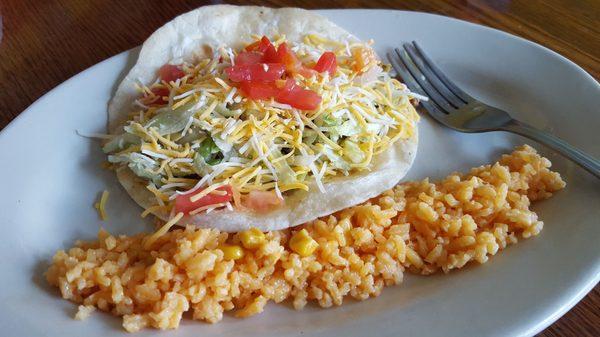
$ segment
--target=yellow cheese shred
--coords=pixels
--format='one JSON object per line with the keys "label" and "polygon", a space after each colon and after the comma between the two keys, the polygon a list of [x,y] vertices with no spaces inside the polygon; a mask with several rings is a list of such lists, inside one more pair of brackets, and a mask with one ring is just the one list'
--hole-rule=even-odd
{"label": "yellow cheese shred", "polygon": [[[141,152],[138,157],[151,173],[159,175],[163,184],[175,184],[159,189],[151,183],[148,188],[154,195],[158,204],[146,210],[143,217],[155,211],[169,212],[173,206],[174,193],[194,186],[208,174],[212,176],[190,197],[193,203],[212,193],[223,193],[216,189],[226,184],[230,184],[234,192],[232,203],[240,208],[243,194],[256,190],[280,193],[309,189],[309,179],[314,177],[320,186],[330,178],[369,169],[374,156],[386,150],[396,142],[411,136],[419,118],[405,92],[407,86],[384,74],[362,82],[363,71],[376,66],[388,71],[385,65],[375,59],[360,60],[361,71],[356,70],[357,60],[355,49],[371,48],[367,44],[356,42],[346,44],[330,40],[314,34],[304,36],[304,43],[292,47],[299,59],[309,67],[316,61],[314,54],[333,49],[337,56],[338,66],[335,75],[322,74],[306,77],[294,74],[294,79],[302,86],[318,94],[322,100],[315,111],[300,111],[273,100],[252,100],[244,97],[223,72],[217,57],[204,59],[195,64],[185,64],[181,66],[186,75],[176,82],[139,86],[145,94],[140,101],[150,107],[132,113],[128,132],[141,137],[141,144],[134,144],[117,154],[129,155]],[[169,108],[175,109],[189,103],[198,103],[198,108],[182,133],[169,136],[160,135],[155,129],[148,129],[140,123],[153,119],[163,106],[156,103],[155,89],[169,90]],[[231,149],[240,160],[215,164],[212,169],[196,159],[208,136],[223,153]],[[349,130],[355,133],[348,135],[364,154],[361,162],[355,163],[348,159],[350,148],[343,143],[338,130]],[[240,52],[222,47],[219,52],[225,61],[233,58]],[[276,47],[285,41],[285,35],[270,37]],[[347,162],[349,169],[335,164],[332,155]],[[281,180],[285,177],[293,177],[286,184]],[[325,153],[324,146],[334,151]],[[338,125],[340,120],[349,126]],[[279,152],[279,148],[285,148],[287,152]]]}
{"label": "yellow cheese shred", "polygon": [[100,200],[94,204],[94,206],[98,212],[99,216],[102,221],[106,221],[107,217],[105,209],[106,203],[108,199],[110,193],[106,190],[104,190],[101,195]]}
{"label": "yellow cheese shred", "polygon": [[182,218],[184,214],[183,212],[179,212],[158,230],[150,236],[145,239],[143,245],[144,249],[149,249],[156,240],[166,233],[173,226],[179,222]]}
{"label": "yellow cheese shred", "polygon": [[196,202],[213,191],[222,186],[227,184],[228,180],[220,183],[216,183],[212,185],[198,193],[189,198],[191,202]]}

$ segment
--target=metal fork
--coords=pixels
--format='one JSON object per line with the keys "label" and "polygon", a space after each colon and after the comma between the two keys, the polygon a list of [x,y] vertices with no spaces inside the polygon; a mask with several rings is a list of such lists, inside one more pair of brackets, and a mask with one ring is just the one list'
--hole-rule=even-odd
{"label": "metal fork", "polygon": [[531,139],[547,146],[579,165],[598,178],[600,178],[600,161],[572,146],[557,137],[513,118],[506,112],[477,100],[466,93],[449,80],[417,44],[414,40],[412,43],[403,43],[403,49],[395,48],[396,57],[390,52],[388,56],[393,67],[402,78],[411,91],[427,96],[429,100],[420,102],[432,117],[442,124],[460,132],[475,133],[494,131],[508,131]]}

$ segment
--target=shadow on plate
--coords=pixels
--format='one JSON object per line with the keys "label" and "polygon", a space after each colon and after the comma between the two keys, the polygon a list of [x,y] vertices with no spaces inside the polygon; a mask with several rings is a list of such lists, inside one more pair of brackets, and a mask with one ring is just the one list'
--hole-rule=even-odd
{"label": "shadow on plate", "polygon": [[127,60],[124,68],[120,72],[117,80],[113,85],[111,91],[111,99],[115,93],[119,85],[129,72],[136,62],[138,58],[141,48],[141,46],[138,46],[127,51]]}

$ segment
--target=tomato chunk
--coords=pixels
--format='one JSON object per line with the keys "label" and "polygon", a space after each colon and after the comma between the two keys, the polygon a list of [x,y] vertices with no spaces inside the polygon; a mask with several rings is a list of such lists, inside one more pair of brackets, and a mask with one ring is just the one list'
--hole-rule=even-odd
{"label": "tomato chunk", "polygon": [[354,60],[352,67],[354,71],[361,71],[368,65],[377,61],[376,55],[372,49],[364,47],[358,48],[353,48],[351,52]]}
{"label": "tomato chunk", "polygon": [[285,71],[283,65],[275,63],[262,63],[258,64],[230,67],[226,68],[225,71],[231,80],[235,82],[248,81],[257,81],[272,82],[281,78],[281,77]]}
{"label": "tomato chunk", "polygon": [[252,51],[248,52],[242,52],[235,57],[235,66],[240,66],[251,65],[261,63],[263,62],[263,54],[255,51]]}
{"label": "tomato chunk", "polygon": [[232,200],[233,193],[231,185],[220,186],[216,191],[227,192],[224,194],[215,194],[211,193],[194,202],[189,199],[202,190],[198,190],[184,195],[178,195],[175,200],[175,204],[174,209],[175,213],[183,212],[184,214],[188,214],[192,211],[200,207],[222,203],[228,202]]}
{"label": "tomato chunk", "polygon": [[239,86],[241,90],[242,94],[251,99],[256,100],[260,100],[269,99],[276,96],[280,90],[272,83],[261,82],[255,81],[242,81]]}
{"label": "tomato chunk", "polygon": [[266,36],[263,36],[260,41],[256,41],[256,42],[250,45],[245,48],[246,52],[242,52],[235,58],[236,65],[247,65],[259,63],[281,63],[277,53],[277,51],[270,41]]}
{"label": "tomato chunk", "polygon": [[147,105],[159,104],[163,104],[167,102],[168,102],[168,98],[170,93],[168,88],[164,87],[156,87],[150,90],[153,95],[146,93],[144,93],[144,95],[142,99],[142,102]]}
{"label": "tomato chunk", "polygon": [[278,94],[275,98],[276,101],[280,103],[288,104],[291,106],[301,110],[312,110],[316,109],[319,105],[321,101],[321,97],[316,93],[312,90],[304,89],[297,85],[293,79],[288,78],[283,88],[281,88]]}
{"label": "tomato chunk", "polygon": [[280,84],[280,92],[282,96],[284,93],[288,93],[295,90],[299,89],[299,88],[296,82],[291,78],[287,78],[287,79],[282,87]]}
{"label": "tomato chunk", "polygon": [[166,64],[159,69],[159,75],[160,79],[168,83],[172,81],[175,81],[185,75],[184,71],[178,66],[174,65]]}
{"label": "tomato chunk", "polygon": [[271,46],[268,46],[263,54],[263,61],[266,63],[279,63],[279,57],[277,51],[273,45],[269,45]]}
{"label": "tomato chunk", "polygon": [[253,51],[257,50],[258,47],[260,43],[260,41],[256,41],[248,45],[244,48],[244,50],[249,51]]}
{"label": "tomato chunk", "polygon": [[276,100],[281,103],[288,104],[291,106],[301,110],[315,110],[319,105],[321,101],[321,97],[316,93],[310,90],[304,89],[301,89],[281,95],[276,98]]}
{"label": "tomato chunk", "polygon": [[156,96],[161,97],[168,97],[170,93],[169,89],[164,87],[159,87],[161,88],[155,88],[150,91]]}
{"label": "tomato chunk", "polygon": [[260,42],[258,46],[258,51],[262,53],[265,53],[268,48],[273,48],[273,46],[270,40],[265,36],[263,36],[260,41]]}
{"label": "tomato chunk", "polygon": [[278,197],[275,191],[264,191],[252,190],[245,199],[244,206],[256,212],[261,213],[267,212],[277,207],[284,202]]}
{"label": "tomato chunk", "polygon": [[244,49],[247,51],[257,51],[261,53],[265,53],[268,48],[273,46],[270,40],[265,36],[263,36],[260,40],[253,43],[249,45]]}
{"label": "tomato chunk", "polygon": [[335,54],[332,52],[324,52],[319,59],[317,63],[314,68],[317,72],[324,73],[322,72],[327,72],[332,76],[334,75],[337,68],[337,62]]}
{"label": "tomato chunk", "polygon": [[293,51],[288,47],[286,43],[282,43],[277,50],[278,61],[284,65],[286,70],[293,73],[297,72],[302,66],[302,64]]}
{"label": "tomato chunk", "polygon": [[269,57],[270,60],[274,59],[276,63],[280,63],[284,65],[287,72],[291,74],[299,74],[306,78],[308,78],[315,74],[315,70],[309,68],[304,66],[293,51],[288,47],[286,43],[282,43],[278,48],[275,55]]}
{"label": "tomato chunk", "polygon": [[241,93],[246,97],[256,100],[261,100],[273,98],[278,102],[283,103],[302,110],[315,110],[321,102],[321,97],[313,91],[298,86],[293,78],[289,77],[281,88],[275,84],[286,72],[290,75],[299,74],[306,78],[310,77],[319,72],[327,71],[333,74],[336,70],[337,64],[334,54],[330,52],[323,55],[314,70],[305,66],[285,42],[275,48],[269,39],[264,36],[260,40],[248,46],[240,53],[236,57],[234,66],[224,69],[231,81],[236,82]]}
{"label": "tomato chunk", "polygon": [[297,72],[305,78],[309,78],[316,74],[317,72],[313,69],[306,67],[303,64],[301,67]]}

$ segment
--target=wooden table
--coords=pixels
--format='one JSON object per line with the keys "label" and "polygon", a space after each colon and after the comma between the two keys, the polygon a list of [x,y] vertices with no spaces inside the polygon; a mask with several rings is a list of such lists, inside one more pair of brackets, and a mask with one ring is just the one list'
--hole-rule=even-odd
{"label": "wooden table", "polygon": [[[157,28],[175,16],[204,4],[222,2],[214,1],[109,0],[0,0],[0,11],[3,27],[3,35],[0,44],[0,129],[42,95],[70,77],[102,60],[138,45]],[[338,8],[347,7],[390,8],[437,13],[497,28],[529,39],[556,51],[577,63],[598,79],[600,75],[600,0],[525,0],[519,1],[501,0],[485,1],[481,0],[461,1],[426,0],[374,0],[370,1],[348,0],[325,1],[289,0],[266,1],[232,1],[237,4],[263,4],[269,6],[295,6],[309,8]],[[582,301],[558,321],[542,332],[539,336],[600,336],[600,286],[596,286]]]}

